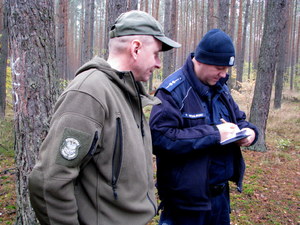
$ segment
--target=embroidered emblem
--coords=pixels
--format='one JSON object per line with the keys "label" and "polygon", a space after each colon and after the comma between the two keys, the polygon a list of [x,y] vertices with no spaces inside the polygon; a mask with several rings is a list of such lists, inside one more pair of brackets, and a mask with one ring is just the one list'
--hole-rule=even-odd
{"label": "embroidered emblem", "polygon": [[80,146],[80,145],[79,141],[74,138],[66,138],[63,143],[60,149],[61,154],[64,158],[68,160],[72,160],[76,158],[78,155],[78,150]]}
{"label": "embroidered emblem", "polygon": [[234,64],[234,60],[235,60],[234,56],[231,56],[229,61],[229,65],[233,66],[232,65]]}

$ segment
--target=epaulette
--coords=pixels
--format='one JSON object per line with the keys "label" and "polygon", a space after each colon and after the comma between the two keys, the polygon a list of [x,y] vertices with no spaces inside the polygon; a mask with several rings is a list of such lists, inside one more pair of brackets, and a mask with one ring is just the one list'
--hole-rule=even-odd
{"label": "epaulette", "polygon": [[183,74],[182,76],[182,71],[179,69],[172,74],[167,77],[160,86],[159,89],[164,89],[170,92],[173,90],[185,80],[185,76]]}

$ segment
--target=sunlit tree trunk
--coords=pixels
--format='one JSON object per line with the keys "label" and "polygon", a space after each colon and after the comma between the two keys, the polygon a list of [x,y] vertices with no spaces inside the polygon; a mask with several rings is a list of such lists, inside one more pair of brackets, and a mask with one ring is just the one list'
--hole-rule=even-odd
{"label": "sunlit tree trunk", "polygon": [[17,171],[16,175],[17,209],[16,225],[31,225],[36,224],[36,219],[29,200],[28,185],[28,176],[35,163],[39,147],[47,132],[49,119],[51,111],[57,96],[58,90],[55,61],[55,44],[54,11],[53,0],[27,1],[25,5],[23,0],[8,0],[9,26],[9,41],[11,49],[11,57],[10,59],[13,79],[14,105],[15,153],[15,158]]}

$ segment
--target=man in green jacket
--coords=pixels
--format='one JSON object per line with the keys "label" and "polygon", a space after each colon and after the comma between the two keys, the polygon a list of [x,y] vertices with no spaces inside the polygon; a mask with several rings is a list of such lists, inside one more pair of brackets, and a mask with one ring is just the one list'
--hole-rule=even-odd
{"label": "man in green jacket", "polygon": [[155,215],[157,210],[154,189],[152,163],[152,147],[149,127],[142,110],[145,105],[158,104],[159,100],[146,94],[141,81],[147,81],[153,71],[161,66],[158,52],[180,47],[178,43],[166,37],[160,24],[148,14],[140,11],[130,11],[119,16],[110,30],[109,55],[107,62],[97,56],[78,70],[74,79],[59,98],[56,104],[48,135],[41,146],[39,158],[29,178],[29,188],[32,205],[41,224],[70,225],[84,224],[93,225],[138,225],[147,224]]}

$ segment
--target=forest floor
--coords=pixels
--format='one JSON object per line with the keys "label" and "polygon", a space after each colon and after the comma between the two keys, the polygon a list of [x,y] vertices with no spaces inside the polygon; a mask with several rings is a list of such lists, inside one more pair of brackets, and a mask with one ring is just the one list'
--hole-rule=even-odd
{"label": "forest floor", "polygon": [[[300,97],[299,93],[285,93],[283,103],[281,109],[277,110],[270,108],[266,137],[268,149],[266,153],[250,151],[244,148],[243,153],[247,167],[244,182],[244,190],[241,194],[236,191],[233,183],[231,186],[231,224],[236,225],[300,225],[300,118]],[[13,224],[16,216],[16,208],[15,179],[16,171],[14,163],[13,144],[12,117],[9,117],[4,120],[0,120],[0,224]],[[249,112],[249,108],[251,103],[247,98],[248,94],[246,89],[241,93],[232,93],[242,110]],[[157,215],[149,225],[156,225],[159,218]]]}

